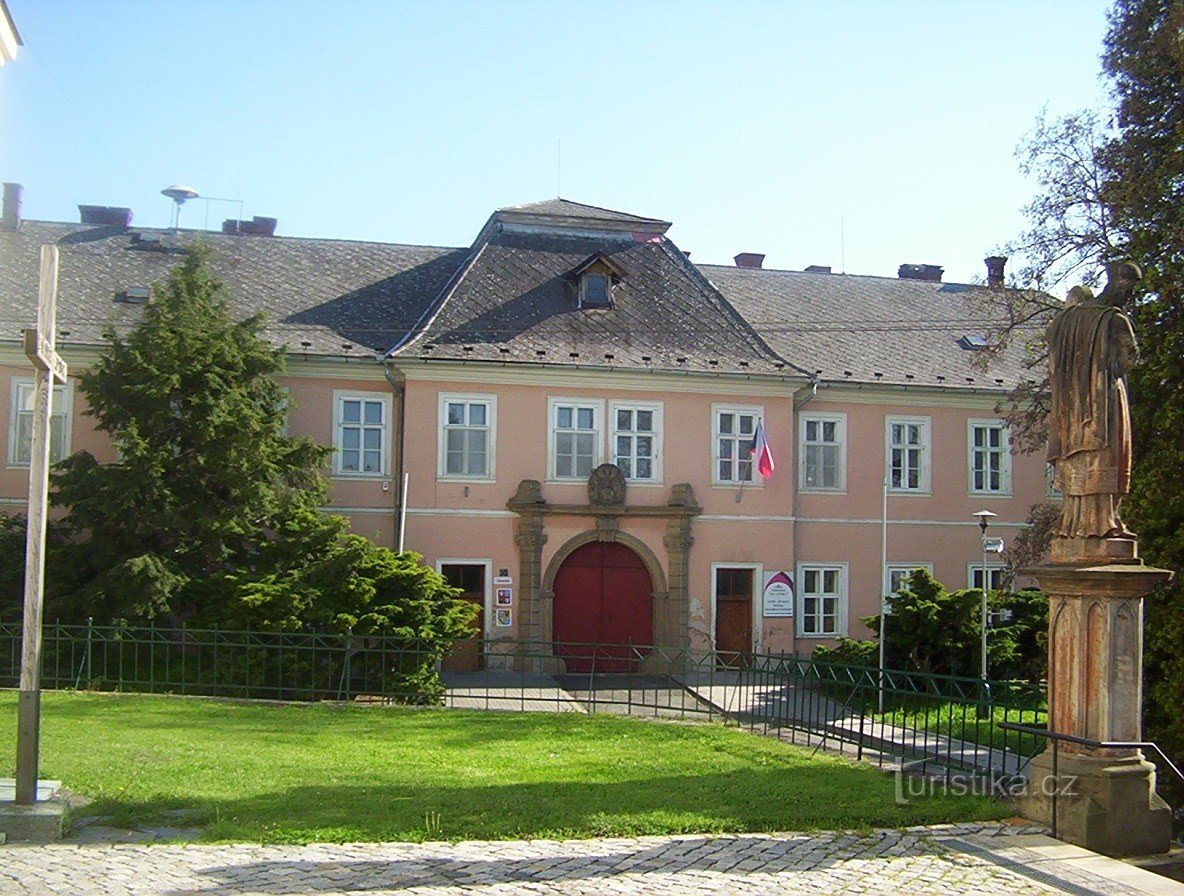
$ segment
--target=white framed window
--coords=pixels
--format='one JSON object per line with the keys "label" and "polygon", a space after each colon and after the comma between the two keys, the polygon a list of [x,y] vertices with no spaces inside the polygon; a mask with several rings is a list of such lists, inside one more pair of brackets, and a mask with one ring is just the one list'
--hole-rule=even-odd
{"label": "white framed window", "polygon": [[[1005,590],[1003,582],[1005,568],[1004,564],[996,562],[987,562],[986,567],[986,575],[987,589],[993,591]],[[984,578],[983,573],[984,569],[982,562],[972,562],[967,564],[967,587],[971,589],[982,589]]]}
{"label": "white framed window", "polygon": [[496,395],[440,393],[438,411],[438,478],[469,480],[491,480],[495,478],[496,408]]}
{"label": "white framed window", "polygon": [[628,481],[642,483],[660,483],[661,479],[662,404],[611,402],[609,415],[611,423],[610,446],[610,461],[618,466]]}
{"label": "white framed window", "polygon": [[833,638],[844,636],[847,630],[847,567],[846,563],[812,564],[799,563],[797,567],[797,579],[799,587],[798,626],[797,633],[800,638]]}
{"label": "white framed window", "polygon": [[763,478],[755,468],[751,450],[757,422],[763,418],[764,410],[758,406],[713,405],[713,483],[725,485],[763,482]]}
{"label": "white framed window", "polygon": [[930,493],[930,451],[931,423],[929,417],[887,417],[886,422],[887,458],[890,491],[908,493]]}
{"label": "white framed window", "polygon": [[602,442],[604,401],[566,398],[549,398],[548,409],[550,437],[549,478],[557,480],[586,480],[594,468],[602,462]]}
{"label": "white framed window", "polygon": [[996,420],[972,420],[968,424],[969,489],[972,494],[984,494],[1007,495],[1011,494],[1011,454],[1009,433],[1005,424]]}
{"label": "white framed window", "polygon": [[894,562],[887,564],[885,571],[884,594],[888,596],[896,595],[906,584],[909,578],[917,569],[924,569],[933,574],[933,564],[924,562]]}
{"label": "white framed window", "polygon": [[[10,389],[10,410],[7,463],[14,467],[26,467],[30,465],[31,457],[35,388],[33,378],[12,377]],[[70,455],[73,381],[63,385],[54,385],[50,426],[50,461],[55,464]]]}
{"label": "white framed window", "polygon": [[799,488],[808,491],[829,491],[842,492],[845,488],[846,440],[846,414],[822,415],[802,415],[800,423],[799,478]]}
{"label": "white framed window", "polygon": [[381,477],[389,475],[389,459],[391,439],[391,396],[387,393],[334,391],[333,471],[336,476]]}

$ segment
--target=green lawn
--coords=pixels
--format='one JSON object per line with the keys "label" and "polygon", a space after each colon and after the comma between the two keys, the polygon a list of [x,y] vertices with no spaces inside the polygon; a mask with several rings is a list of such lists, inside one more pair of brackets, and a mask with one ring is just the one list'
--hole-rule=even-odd
{"label": "green lawn", "polygon": [[999,749],[1005,748],[1025,756],[1031,756],[1042,751],[1048,743],[1045,738],[1000,728],[999,724],[1004,722],[1042,728],[1047,726],[1047,712],[1044,708],[1019,710],[1014,708],[992,707],[992,717],[978,718],[974,705],[963,703],[930,703],[918,708],[901,708],[874,715],[875,722],[911,729],[924,729],[944,736]]}
{"label": "green lawn", "polygon": [[[173,809],[193,810],[185,824],[204,827],[203,840],[274,842],[464,839],[864,828],[1003,817],[1005,809],[981,797],[936,796],[904,806],[895,805],[893,779],[874,769],[718,725],[665,723],[616,717],[289,705],[254,705],[183,698],[50,693],[43,700],[41,777],[61,779],[71,791],[95,798],[87,814],[113,814],[121,825],[147,824]],[[0,691],[0,774],[11,775],[15,750],[16,694]]]}

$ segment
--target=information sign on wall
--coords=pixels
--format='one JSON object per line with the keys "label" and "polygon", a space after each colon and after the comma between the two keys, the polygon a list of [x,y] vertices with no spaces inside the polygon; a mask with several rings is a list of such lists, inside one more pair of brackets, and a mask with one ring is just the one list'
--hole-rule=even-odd
{"label": "information sign on wall", "polygon": [[763,617],[790,617],[794,616],[795,593],[793,581],[791,575],[785,571],[770,572],[764,575],[763,600]]}

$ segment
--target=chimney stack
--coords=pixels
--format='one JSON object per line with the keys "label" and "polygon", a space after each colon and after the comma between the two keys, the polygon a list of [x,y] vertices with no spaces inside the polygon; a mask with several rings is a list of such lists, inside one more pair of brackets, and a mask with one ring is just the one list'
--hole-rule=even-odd
{"label": "chimney stack", "polygon": [[267,236],[274,236],[278,222],[277,218],[254,216],[252,220],[225,219],[222,225],[222,232],[226,234],[245,234]]}
{"label": "chimney stack", "polygon": [[18,229],[21,219],[21,208],[23,188],[21,184],[5,182],[3,186],[3,205],[2,218],[0,218],[0,229],[14,231]]}
{"label": "chimney stack", "polygon": [[929,264],[901,264],[898,269],[898,278],[931,282],[941,282],[944,268],[942,266]]}
{"label": "chimney stack", "polygon": [[988,271],[987,280],[987,286],[994,288],[1001,288],[1004,284],[1004,271],[1005,265],[1008,259],[1006,256],[990,256],[984,259]]}
{"label": "chimney stack", "polygon": [[84,224],[116,227],[125,229],[130,226],[133,216],[131,208],[88,205],[79,205],[80,222]]}
{"label": "chimney stack", "polygon": [[765,258],[765,254],[744,252],[734,256],[734,263],[738,268],[761,269]]}

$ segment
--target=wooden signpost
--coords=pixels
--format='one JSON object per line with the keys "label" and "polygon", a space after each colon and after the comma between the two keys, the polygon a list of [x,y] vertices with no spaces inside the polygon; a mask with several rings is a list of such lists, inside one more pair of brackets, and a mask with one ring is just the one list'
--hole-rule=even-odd
{"label": "wooden signpost", "polygon": [[41,639],[50,456],[50,433],[54,384],[65,384],[68,374],[67,365],[57,354],[55,348],[58,251],[56,246],[46,245],[41,248],[40,285],[36,328],[24,331],[24,351],[35,367],[35,387],[29,487],[21,670],[19,688],[15,800],[17,804],[31,805],[36,802],[39,752]]}

